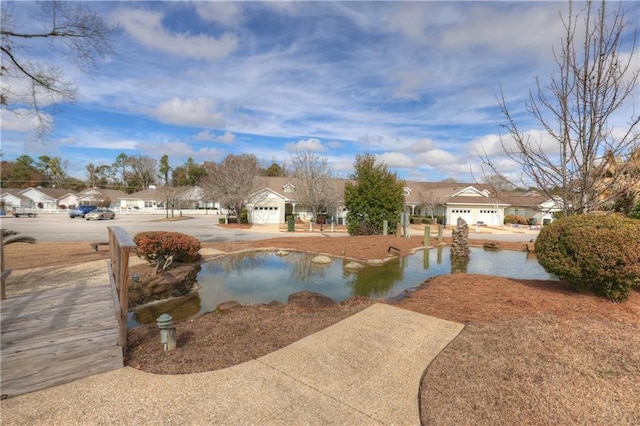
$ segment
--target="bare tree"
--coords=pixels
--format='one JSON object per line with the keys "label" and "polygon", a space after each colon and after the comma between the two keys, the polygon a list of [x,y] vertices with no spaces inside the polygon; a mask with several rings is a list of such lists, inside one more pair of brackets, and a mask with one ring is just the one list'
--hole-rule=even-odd
{"label": "bare tree", "polygon": [[432,220],[435,216],[435,209],[438,204],[438,201],[433,191],[429,191],[427,192],[420,192],[418,195],[421,205],[425,207],[425,214],[429,216]]}
{"label": "bare tree", "polygon": [[339,199],[341,199],[341,194],[336,193],[333,176],[333,170],[325,157],[321,157],[309,151],[300,151],[291,157],[291,175],[295,186],[296,202],[303,204],[310,208],[315,217],[325,209],[334,207]]}
{"label": "bare tree", "polygon": [[484,176],[484,183],[490,185],[495,192],[504,191],[510,191],[515,189],[515,185],[509,181],[506,177],[498,173],[489,174]]}
{"label": "bare tree", "polygon": [[135,188],[139,188],[143,190],[149,189],[150,185],[155,184],[155,177],[157,173],[157,160],[146,156],[139,155],[128,157],[127,161],[130,169],[128,183]]}
{"label": "bare tree", "polygon": [[[504,125],[515,143],[515,149],[503,140],[503,148],[506,154],[521,166],[525,176],[550,197],[558,198],[565,213],[581,213],[610,207],[638,181],[629,179],[629,160],[634,150],[638,149],[640,137],[639,127],[640,115],[634,111],[623,129],[617,128],[615,133],[610,121],[631,98],[638,83],[639,69],[634,69],[635,40],[624,51],[627,23],[621,3],[610,15],[606,9],[607,3],[603,0],[599,6],[588,0],[581,11],[575,11],[573,2],[569,2],[567,17],[560,16],[566,32],[559,50],[554,50],[557,70],[545,85],[536,77],[536,89],[530,92],[526,105],[527,110],[544,129],[553,142],[553,149],[521,129],[512,115],[502,92],[498,100],[506,121]],[[614,157],[620,165],[604,179],[607,167],[606,156]],[[493,171],[498,172],[485,154],[483,160]]]}
{"label": "bare tree", "polygon": [[221,163],[204,163],[206,174],[199,182],[209,199],[218,201],[222,208],[228,209],[228,215],[239,215],[241,211],[244,207],[248,197],[258,189],[257,187],[262,170],[256,157],[251,154],[246,154],[236,155],[230,154],[225,157]]}
{"label": "bare tree", "polygon": [[21,7],[21,2],[3,2],[1,11],[0,32],[0,49],[2,56],[2,64],[0,75],[3,81],[0,97],[0,105],[6,110],[32,118],[36,120],[35,136],[42,139],[53,129],[53,122],[51,114],[56,103],[74,101],[76,96],[76,87],[55,64],[32,61],[28,55],[28,49],[43,43],[67,57],[81,70],[90,73],[94,71],[99,58],[112,52],[112,37],[118,27],[106,23],[98,13],[91,10],[85,4],[65,1],[45,1],[40,4],[39,14],[31,18],[41,23],[42,31],[24,32],[16,28],[13,13],[13,7]]}

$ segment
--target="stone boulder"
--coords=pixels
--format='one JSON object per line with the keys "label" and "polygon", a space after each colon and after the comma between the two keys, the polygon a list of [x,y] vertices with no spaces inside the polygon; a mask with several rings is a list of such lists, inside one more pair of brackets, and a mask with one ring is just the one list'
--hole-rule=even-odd
{"label": "stone boulder", "polygon": [[487,250],[492,250],[496,251],[501,249],[501,247],[499,243],[495,242],[486,242],[483,244],[483,248]]}
{"label": "stone boulder", "polygon": [[291,294],[288,298],[288,304],[298,308],[309,309],[313,309],[329,307],[337,305],[338,302],[326,296],[319,293],[308,291],[302,291]]}
{"label": "stone boulder", "polygon": [[327,256],[323,255],[317,255],[319,256],[315,256],[312,260],[313,263],[318,264],[329,264],[331,263],[331,259]]}
{"label": "stone boulder", "polygon": [[193,289],[197,282],[197,275],[201,268],[200,264],[187,264],[177,263],[171,268],[159,274],[153,274],[151,266],[149,266],[149,273],[143,275],[142,282],[135,286],[131,282],[129,290],[129,307],[130,309],[150,302],[188,295]]}
{"label": "stone boulder", "polygon": [[364,268],[365,267],[363,264],[356,262],[348,262],[344,267],[344,269],[351,270],[359,270]]}
{"label": "stone boulder", "polygon": [[219,312],[227,312],[240,307],[242,306],[239,302],[235,301],[227,301],[217,305],[215,310]]}

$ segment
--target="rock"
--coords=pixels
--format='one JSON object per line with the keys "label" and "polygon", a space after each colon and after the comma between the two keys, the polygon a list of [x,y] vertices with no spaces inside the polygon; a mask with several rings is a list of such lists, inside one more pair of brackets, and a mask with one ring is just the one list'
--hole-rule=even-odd
{"label": "rock", "polygon": [[338,304],[338,302],[330,298],[319,293],[307,291],[302,291],[291,294],[288,299],[288,303],[293,306],[300,308],[310,309],[317,308],[321,308],[333,306]]}
{"label": "rock", "polygon": [[237,308],[241,307],[240,303],[236,301],[227,301],[217,305],[215,310],[221,312],[227,312]]}
{"label": "rock", "polygon": [[279,256],[284,257],[282,256],[286,256],[290,253],[288,251],[282,250],[278,250],[277,252],[276,250],[276,255]]}
{"label": "rock", "polygon": [[129,308],[148,303],[153,301],[166,299],[174,297],[179,297],[190,293],[196,284],[197,279],[197,275],[201,268],[200,264],[174,264],[172,268],[160,274],[147,276],[143,274],[146,278],[139,284],[139,288],[131,288],[129,292],[137,295],[129,299]]}
{"label": "rock", "polygon": [[384,261],[380,259],[370,259],[366,262],[370,265],[376,266],[380,266],[380,265],[384,264]]}
{"label": "rock", "polygon": [[348,262],[344,267],[344,269],[353,270],[358,270],[364,268],[365,266],[360,263],[356,262]]}
{"label": "rock", "polygon": [[486,242],[483,244],[483,248],[489,250],[500,250],[501,248],[499,243],[495,242]]}
{"label": "rock", "polygon": [[327,256],[323,255],[317,255],[319,256],[315,256],[312,260],[313,263],[320,264],[329,264],[331,263],[331,259]]}

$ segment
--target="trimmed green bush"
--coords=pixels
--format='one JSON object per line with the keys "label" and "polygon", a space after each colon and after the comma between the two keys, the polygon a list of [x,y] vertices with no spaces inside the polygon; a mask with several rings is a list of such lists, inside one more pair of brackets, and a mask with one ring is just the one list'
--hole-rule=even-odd
{"label": "trimmed green bush", "polygon": [[199,240],[194,237],[184,234],[175,232],[157,231],[137,233],[133,239],[137,247],[136,251],[138,256],[152,263],[156,262],[160,259],[166,259],[170,256],[173,256],[173,261],[178,262],[194,262],[200,257],[199,252],[201,246]]}
{"label": "trimmed green bush", "polygon": [[622,301],[626,300],[632,287],[640,285],[640,221],[609,215],[577,215],[560,218],[542,229],[535,243],[535,250],[539,262],[545,270],[567,280],[577,291],[589,291],[613,301]]}

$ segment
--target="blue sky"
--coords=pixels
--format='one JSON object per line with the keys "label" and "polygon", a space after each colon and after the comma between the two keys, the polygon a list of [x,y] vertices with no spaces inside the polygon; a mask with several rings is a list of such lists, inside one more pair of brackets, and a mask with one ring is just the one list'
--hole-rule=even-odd
{"label": "blue sky", "polygon": [[[470,170],[480,179],[479,151],[488,152],[505,175],[518,175],[517,166],[502,155],[498,123],[503,121],[496,99],[502,85],[509,107],[523,129],[538,137],[545,137],[523,107],[536,75],[545,81],[554,69],[552,48],[564,36],[558,12],[566,10],[566,2],[326,2],[91,2],[93,8],[121,27],[115,38],[115,55],[101,59],[97,73],[88,76],[48,49],[38,45],[28,52],[32,60],[51,62],[61,67],[78,88],[78,102],[63,106],[55,116],[56,129],[45,143],[29,139],[29,122],[2,111],[2,158],[10,161],[23,154],[59,156],[66,161],[68,174],[85,180],[85,164],[111,164],[120,152],[158,158],[167,153],[172,166],[182,165],[189,156],[197,162],[222,160],[227,154],[252,153],[264,162],[288,162],[295,150],[310,150],[328,159],[339,176],[350,174],[356,153],[373,153],[404,179],[434,181],[450,177],[471,182]],[[14,3],[15,20],[26,27],[33,25],[27,17],[35,2]],[[617,115],[622,125],[634,109],[640,109],[639,95]],[[637,2],[624,2],[628,18],[637,22],[640,14]]]}

